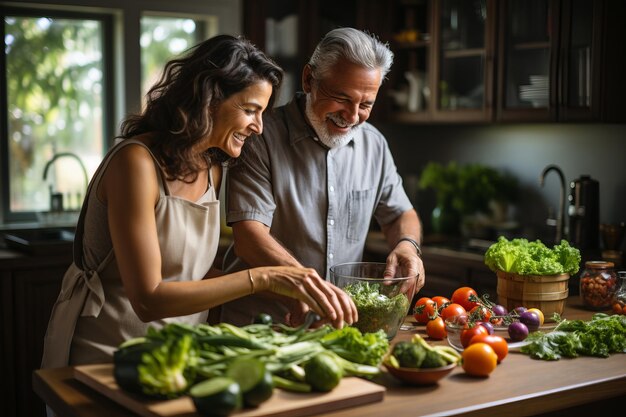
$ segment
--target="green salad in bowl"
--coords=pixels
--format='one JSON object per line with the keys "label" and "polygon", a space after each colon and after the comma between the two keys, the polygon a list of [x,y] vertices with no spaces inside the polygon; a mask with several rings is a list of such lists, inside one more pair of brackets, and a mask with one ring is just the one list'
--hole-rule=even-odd
{"label": "green salad in bowl", "polygon": [[357,328],[363,333],[370,333],[383,330],[390,341],[395,336],[401,324],[407,315],[414,295],[417,276],[385,278],[384,273],[386,267],[384,263],[363,262],[337,264],[330,268],[331,282],[349,294],[357,308],[359,319],[353,326]]}

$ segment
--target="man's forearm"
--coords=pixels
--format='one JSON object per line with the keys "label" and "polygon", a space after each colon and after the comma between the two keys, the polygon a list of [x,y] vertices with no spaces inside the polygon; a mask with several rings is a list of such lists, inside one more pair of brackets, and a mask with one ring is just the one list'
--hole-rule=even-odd
{"label": "man's forearm", "polygon": [[262,266],[280,265],[289,266],[302,266],[296,258],[269,233],[269,228],[259,222],[253,221],[244,221],[233,224],[233,232],[235,244],[235,254],[247,264],[253,267]]}
{"label": "man's forearm", "polygon": [[393,249],[402,238],[409,238],[415,240],[421,246],[422,234],[422,229],[420,220],[415,210],[412,209],[405,212],[390,224],[381,227],[390,248]]}

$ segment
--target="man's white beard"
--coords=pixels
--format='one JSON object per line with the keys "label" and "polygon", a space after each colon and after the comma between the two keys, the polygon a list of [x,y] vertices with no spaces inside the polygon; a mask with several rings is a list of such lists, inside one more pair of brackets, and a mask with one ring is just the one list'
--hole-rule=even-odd
{"label": "man's white beard", "polygon": [[[305,113],[311,125],[322,143],[329,148],[336,148],[346,145],[351,140],[358,129],[362,126],[358,123],[352,126],[349,132],[339,135],[334,135],[330,133],[326,125],[325,120],[319,120],[312,110],[311,97],[310,93],[306,95],[306,100]],[[343,118],[335,114],[333,114],[328,117],[340,125],[349,125]]]}

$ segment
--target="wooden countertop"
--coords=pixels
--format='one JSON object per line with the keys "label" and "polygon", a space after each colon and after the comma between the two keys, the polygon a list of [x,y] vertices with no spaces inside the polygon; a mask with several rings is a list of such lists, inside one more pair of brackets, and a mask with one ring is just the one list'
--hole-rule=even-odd
{"label": "wooden countertop", "polygon": [[[581,357],[556,361],[546,361],[534,360],[523,354],[511,352],[488,378],[475,378],[467,376],[460,366],[437,385],[425,387],[404,386],[385,372],[375,381],[388,388],[383,401],[323,414],[330,417],[430,416],[526,416],[553,412],[579,406],[596,407],[605,400],[613,401],[618,397],[626,398],[626,354],[615,354],[608,358]],[[135,415],[75,380],[72,375],[72,367],[35,371],[33,378],[34,389],[59,415],[79,417],[130,416]],[[563,316],[568,319],[589,319],[593,313],[582,309],[577,297],[569,297]],[[409,339],[415,332],[425,335],[424,326],[408,326],[409,330],[401,330],[395,340]]]}

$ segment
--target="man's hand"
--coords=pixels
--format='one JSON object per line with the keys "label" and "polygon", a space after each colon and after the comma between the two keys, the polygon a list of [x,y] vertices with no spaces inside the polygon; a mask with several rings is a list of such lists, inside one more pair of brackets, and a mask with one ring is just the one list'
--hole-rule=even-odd
{"label": "man's hand", "polygon": [[419,292],[425,283],[425,270],[422,260],[418,255],[415,246],[409,241],[401,240],[390,253],[386,260],[386,264],[385,277],[394,277],[398,276],[407,277],[417,275],[415,293]]}

